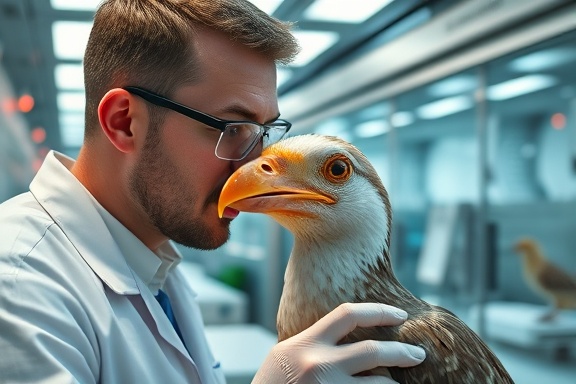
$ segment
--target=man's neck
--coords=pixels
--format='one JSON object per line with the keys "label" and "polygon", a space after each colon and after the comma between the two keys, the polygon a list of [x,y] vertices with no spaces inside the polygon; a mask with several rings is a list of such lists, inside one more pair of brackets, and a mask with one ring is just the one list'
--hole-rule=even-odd
{"label": "man's neck", "polygon": [[75,163],[70,170],[73,174],[102,206],[137,237],[150,249],[154,252],[169,239],[161,234],[152,224],[143,210],[130,196],[127,173],[124,160],[113,153],[107,153],[106,149],[102,150],[90,149],[85,146],[81,150]]}

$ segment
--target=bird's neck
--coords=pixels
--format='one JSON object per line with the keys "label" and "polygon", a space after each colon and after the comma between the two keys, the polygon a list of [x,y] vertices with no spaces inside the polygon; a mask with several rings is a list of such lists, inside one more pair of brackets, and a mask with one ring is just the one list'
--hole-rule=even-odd
{"label": "bird's neck", "polygon": [[328,241],[312,234],[296,234],[293,250],[286,270],[284,288],[279,310],[279,323],[289,328],[285,330],[278,329],[279,335],[288,337],[301,331],[309,326],[342,303],[349,302],[376,301],[393,305],[400,305],[400,298],[414,298],[411,294],[402,287],[395,277],[388,257],[387,232],[383,227],[375,228],[368,226],[361,226],[366,230],[375,232],[358,234],[349,232],[347,236],[335,236]]}
{"label": "bird's neck", "polygon": [[526,252],[525,250],[524,263],[524,268],[528,269],[533,271],[538,270],[544,266],[544,261],[542,257],[537,251],[533,250],[527,250]]}
{"label": "bird's neck", "polygon": [[[330,283],[330,288],[350,287],[350,280],[359,281],[368,279],[367,274],[372,266],[377,265],[379,261],[389,264],[387,256],[387,248],[383,241],[376,241],[370,236],[360,236],[353,239],[340,238],[327,241],[316,238],[310,238],[304,239],[296,237],[288,268],[287,277],[300,279],[307,274],[316,274],[317,278],[310,282],[319,289],[323,289]],[[298,273],[293,276],[288,275],[293,268]]]}

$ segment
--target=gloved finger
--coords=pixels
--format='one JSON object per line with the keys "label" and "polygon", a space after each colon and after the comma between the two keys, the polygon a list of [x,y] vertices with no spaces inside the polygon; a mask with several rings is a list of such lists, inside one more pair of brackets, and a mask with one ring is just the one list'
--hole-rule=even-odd
{"label": "gloved finger", "polygon": [[351,375],[355,374],[381,366],[386,367],[410,367],[421,363],[426,358],[426,352],[421,348],[413,345],[392,341],[382,341],[366,340],[339,346],[337,354],[338,364],[343,371]]}
{"label": "gloved finger", "polygon": [[357,327],[392,326],[403,324],[407,317],[407,313],[400,309],[389,305],[377,303],[346,303],[339,306],[318,321],[305,332],[334,344],[340,340]]}

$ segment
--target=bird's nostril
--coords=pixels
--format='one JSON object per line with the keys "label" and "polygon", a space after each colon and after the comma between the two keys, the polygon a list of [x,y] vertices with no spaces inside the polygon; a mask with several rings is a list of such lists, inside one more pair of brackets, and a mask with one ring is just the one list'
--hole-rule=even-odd
{"label": "bird's nostril", "polygon": [[273,173],[273,168],[267,163],[262,163],[261,166],[261,168],[264,172],[269,173]]}

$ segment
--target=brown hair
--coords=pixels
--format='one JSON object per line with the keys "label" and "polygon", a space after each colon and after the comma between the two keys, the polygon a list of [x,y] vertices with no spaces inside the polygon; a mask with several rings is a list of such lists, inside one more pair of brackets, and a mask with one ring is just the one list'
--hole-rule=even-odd
{"label": "brown hair", "polygon": [[197,76],[192,40],[195,26],[204,26],[226,33],[232,40],[237,41],[269,57],[278,63],[289,63],[298,51],[298,44],[290,31],[291,25],[271,17],[246,0],[105,0],[96,12],[84,58],[84,74],[86,94],[86,137],[91,136],[97,121],[97,110],[100,100],[109,89],[129,85],[139,85],[168,96],[179,85],[193,83]]}

